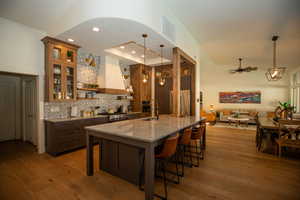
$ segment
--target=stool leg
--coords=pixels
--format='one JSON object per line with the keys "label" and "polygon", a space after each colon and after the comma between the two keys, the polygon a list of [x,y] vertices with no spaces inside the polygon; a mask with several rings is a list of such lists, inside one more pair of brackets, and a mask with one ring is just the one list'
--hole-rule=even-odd
{"label": "stool leg", "polygon": [[175,157],[176,161],[175,160],[176,164],[176,170],[177,180],[178,185],[180,182],[179,176],[180,176],[178,168],[178,155],[175,155],[176,159]]}
{"label": "stool leg", "polygon": [[[196,140],[196,153],[197,161],[197,165],[194,166],[199,167],[200,162],[199,161],[200,151],[198,154],[198,145]],[[202,140],[198,140],[200,141]],[[198,142],[200,143],[202,142]],[[200,146],[199,148],[201,148]]]}
{"label": "stool leg", "polygon": [[167,190],[167,184],[165,166],[165,162],[162,162],[162,166],[163,178],[164,184],[165,194],[165,198],[163,199],[167,200],[168,193]]}
{"label": "stool leg", "polygon": [[189,155],[191,166],[193,166],[192,150],[190,144],[188,147],[189,149]]}

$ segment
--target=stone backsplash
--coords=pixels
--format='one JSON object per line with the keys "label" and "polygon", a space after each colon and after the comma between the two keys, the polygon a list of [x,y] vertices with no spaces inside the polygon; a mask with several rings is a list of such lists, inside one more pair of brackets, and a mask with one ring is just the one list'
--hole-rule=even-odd
{"label": "stone backsplash", "polygon": [[78,110],[78,118],[80,115],[80,111],[85,110],[91,110],[91,107],[99,106],[101,110],[106,111],[110,108],[114,109],[116,111],[118,107],[122,105],[127,107],[130,103],[130,101],[128,100],[118,100],[117,97],[121,95],[101,94],[96,94],[95,98],[98,98],[94,100],[80,100],[72,102],[45,102],[44,107],[44,118],[47,119],[59,119],[66,118],[70,116],[71,107],[73,106],[77,106]]}

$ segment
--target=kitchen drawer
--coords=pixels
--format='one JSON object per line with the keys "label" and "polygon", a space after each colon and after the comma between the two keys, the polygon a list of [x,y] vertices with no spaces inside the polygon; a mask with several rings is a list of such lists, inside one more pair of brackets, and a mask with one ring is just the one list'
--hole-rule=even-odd
{"label": "kitchen drawer", "polygon": [[81,120],[82,127],[83,126],[91,126],[99,124],[107,123],[108,121],[108,117],[104,117],[106,118],[99,118],[87,119]]}

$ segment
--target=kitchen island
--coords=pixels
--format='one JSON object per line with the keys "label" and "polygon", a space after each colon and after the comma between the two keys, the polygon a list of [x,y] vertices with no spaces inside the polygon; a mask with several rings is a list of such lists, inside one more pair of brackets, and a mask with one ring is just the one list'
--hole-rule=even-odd
{"label": "kitchen island", "polygon": [[[192,116],[179,118],[168,115],[163,115],[157,120],[146,118],[124,121],[113,123],[86,127],[87,147],[87,176],[93,176],[93,163],[94,159],[93,146],[95,137],[102,140],[132,147],[137,149],[136,154],[138,155],[141,151],[144,155],[145,161],[145,199],[148,200],[153,199],[154,191],[154,171],[155,163],[154,150],[157,145],[161,144],[164,139],[185,129],[196,125],[202,122],[206,122],[204,118],[196,117]],[[128,162],[134,162],[134,160],[128,156]],[[111,166],[110,164],[105,167]],[[114,170],[111,170],[113,174]]]}

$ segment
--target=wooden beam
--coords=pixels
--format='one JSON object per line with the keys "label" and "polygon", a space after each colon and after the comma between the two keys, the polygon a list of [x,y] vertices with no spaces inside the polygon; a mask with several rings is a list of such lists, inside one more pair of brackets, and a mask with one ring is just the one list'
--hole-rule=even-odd
{"label": "wooden beam", "polygon": [[196,65],[197,62],[190,56],[180,49],[181,48],[176,47],[173,49],[177,49],[176,50],[180,55],[181,56],[183,57],[192,64],[195,65]]}

